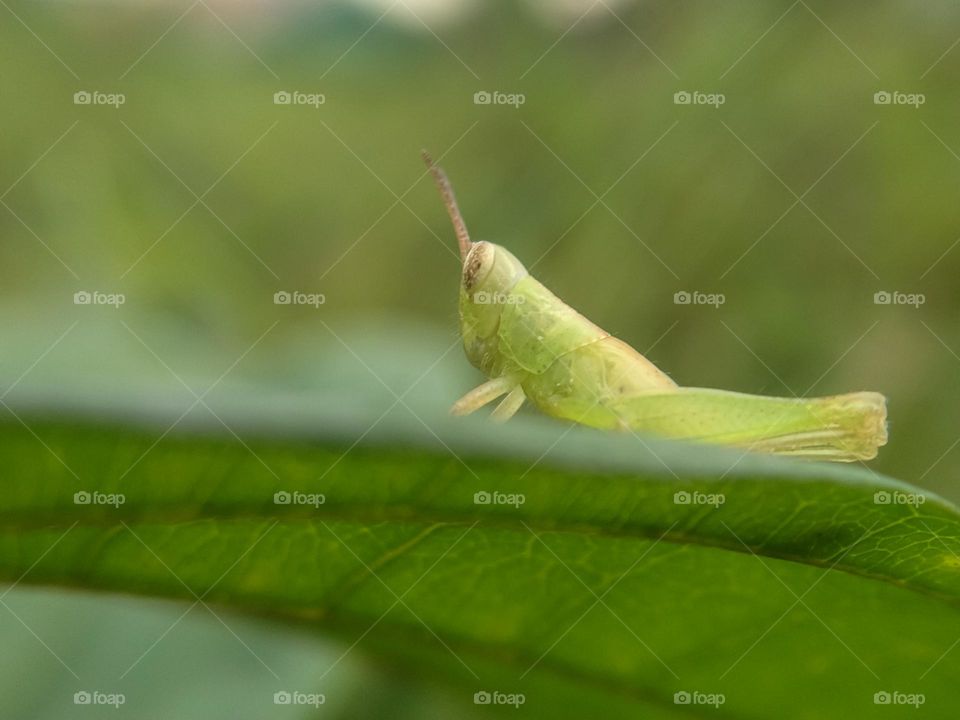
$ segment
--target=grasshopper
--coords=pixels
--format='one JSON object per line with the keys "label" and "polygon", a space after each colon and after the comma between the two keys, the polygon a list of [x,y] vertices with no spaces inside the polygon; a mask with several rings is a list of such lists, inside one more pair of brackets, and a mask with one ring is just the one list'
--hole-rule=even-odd
{"label": "grasshopper", "polygon": [[818,460],[849,462],[874,458],[887,439],[885,397],[877,392],[856,392],[820,398],[778,398],[705,388],[681,387],[636,350],[598,327],[565,303],[534,278],[508,249],[487,241],[472,242],[445,173],[424,152],[423,157],[435,181],[454,228],[462,264],[459,298],[460,327],[465,351],[470,362],[490,379],[458,399],[451,409],[453,415],[467,415],[503,396],[491,415],[495,421],[508,421],[528,399],[546,415],[600,429],[648,433],[665,437],[740,447],[747,450]]}

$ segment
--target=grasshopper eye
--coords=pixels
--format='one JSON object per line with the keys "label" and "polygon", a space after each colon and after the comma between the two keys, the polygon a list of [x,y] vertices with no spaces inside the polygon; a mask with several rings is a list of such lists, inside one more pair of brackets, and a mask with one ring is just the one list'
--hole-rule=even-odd
{"label": "grasshopper eye", "polygon": [[462,279],[465,290],[469,292],[488,275],[494,263],[495,255],[493,246],[489,243],[482,241],[473,244],[464,262]]}

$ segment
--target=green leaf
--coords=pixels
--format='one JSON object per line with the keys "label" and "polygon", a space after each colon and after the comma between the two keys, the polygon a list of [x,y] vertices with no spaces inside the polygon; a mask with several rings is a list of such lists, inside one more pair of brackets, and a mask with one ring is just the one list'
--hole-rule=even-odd
{"label": "green leaf", "polygon": [[[501,428],[478,418],[451,421],[436,402],[402,399],[387,413],[349,379],[358,396],[247,384],[215,394],[180,424],[169,391],[129,395],[119,374],[115,396],[24,391],[0,430],[0,467],[6,468],[0,519],[0,577],[7,580],[172,598],[261,615],[342,641],[344,653],[365,653],[420,678],[438,678],[452,687],[465,712],[513,712],[513,707],[475,707],[474,693],[523,694],[525,711],[536,717],[765,717],[885,716],[899,709],[875,705],[875,693],[899,693],[941,718],[955,713],[960,651],[952,652],[960,624],[960,514],[937,496],[858,467],[804,464],[725,450],[594,432],[538,418],[520,418]],[[316,667],[314,692],[334,693],[326,659]],[[76,504],[76,492],[99,493],[123,504]],[[685,693],[723,705],[675,704],[675,693]],[[275,493],[300,493],[292,503],[276,504]]]}

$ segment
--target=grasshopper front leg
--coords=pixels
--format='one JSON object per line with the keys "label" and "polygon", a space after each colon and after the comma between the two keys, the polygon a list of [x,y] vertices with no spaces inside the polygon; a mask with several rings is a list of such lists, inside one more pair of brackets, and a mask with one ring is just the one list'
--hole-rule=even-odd
{"label": "grasshopper front leg", "polygon": [[526,398],[524,390],[522,386],[517,384],[500,403],[491,415],[491,419],[497,422],[502,423],[508,420],[519,410]]}
{"label": "grasshopper front leg", "polygon": [[505,377],[490,380],[473,389],[457,401],[452,407],[450,411],[452,415],[460,416],[472,413],[501,396],[512,391],[518,384],[516,380]]}

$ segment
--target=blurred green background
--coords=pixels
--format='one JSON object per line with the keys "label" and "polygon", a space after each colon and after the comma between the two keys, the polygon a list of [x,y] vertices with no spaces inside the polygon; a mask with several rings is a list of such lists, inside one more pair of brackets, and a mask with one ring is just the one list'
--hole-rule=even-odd
{"label": "blurred green background", "polygon": [[[96,308],[98,322],[125,321],[160,351],[159,328],[170,328],[234,359],[278,319],[277,337],[302,337],[338,352],[336,335],[361,344],[378,332],[407,363],[413,346],[428,360],[410,370],[415,377],[456,339],[457,264],[452,230],[417,154],[428,148],[448,171],[473,237],[507,245],[546,285],[587,316],[648,355],[680,383],[780,395],[878,390],[890,400],[890,442],[871,467],[959,500],[960,254],[958,101],[960,8],[945,1],[823,2],[446,2],[368,0],[356,3],[178,2],[12,2],[0,8],[0,320],[6,341],[0,349],[0,373],[8,386],[77,320],[87,322],[71,299],[78,290],[125,294],[123,308]],[[81,355],[67,340],[43,361],[96,370],[99,359]],[[274,305],[277,291],[323,293],[322,307]],[[677,292],[722,293],[722,306],[675,304]],[[74,103],[76,92],[122,93],[121,106]],[[522,106],[475,103],[477,92],[523,94]],[[677,92],[723,94],[720,106],[675,103]],[[274,104],[276,92],[323,94],[323,104]],[[922,306],[875,303],[881,292],[922,294]],[[878,103],[877,92],[923,95],[918,104]],[[23,635],[13,617],[1,617],[2,637]],[[456,352],[466,390],[477,377]],[[278,357],[269,369],[283,383],[287,358]],[[51,657],[41,655],[37,669],[63,672]],[[25,602],[23,613],[67,600]],[[191,372],[188,352],[177,369]]]}

